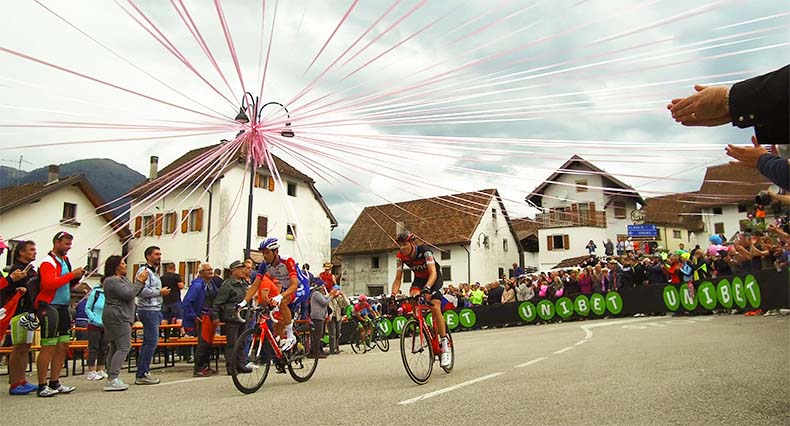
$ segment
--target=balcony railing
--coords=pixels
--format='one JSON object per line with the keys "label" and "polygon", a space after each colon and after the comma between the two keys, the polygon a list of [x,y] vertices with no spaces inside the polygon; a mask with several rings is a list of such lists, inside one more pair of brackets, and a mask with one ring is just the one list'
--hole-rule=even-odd
{"label": "balcony railing", "polygon": [[576,227],[578,226],[606,228],[606,211],[577,211],[571,212],[551,211],[549,212],[536,215],[536,221],[539,227],[544,228]]}

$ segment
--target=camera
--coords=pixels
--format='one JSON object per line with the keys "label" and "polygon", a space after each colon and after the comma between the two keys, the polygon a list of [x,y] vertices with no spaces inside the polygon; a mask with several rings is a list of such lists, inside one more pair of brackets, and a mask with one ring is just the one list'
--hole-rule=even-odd
{"label": "camera", "polygon": [[755,197],[755,203],[759,205],[765,206],[769,206],[773,201],[772,197],[768,191],[760,191]]}

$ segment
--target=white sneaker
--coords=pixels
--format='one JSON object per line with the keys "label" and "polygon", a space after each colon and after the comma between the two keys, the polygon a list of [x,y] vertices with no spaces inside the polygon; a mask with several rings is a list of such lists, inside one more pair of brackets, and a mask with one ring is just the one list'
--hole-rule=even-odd
{"label": "white sneaker", "polygon": [[280,347],[281,351],[287,351],[291,349],[296,342],[296,340],[295,336],[292,336],[287,338],[280,341]]}
{"label": "white sneaker", "polygon": [[89,381],[96,381],[101,380],[101,378],[97,373],[96,371],[88,371],[86,374],[86,379]]}
{"label": "white sneaker", "polygon": [[68,394],[76,390],[76,388],[71,386],[68,386],[60,383],[57,389],[54,389],[60,394]]}
{"label": "white sneaker", "polygon": [[251,362],[248,362],[245,367],[251,369],[258,369],[259,367],[258,365]]}
{"label": "white sneaker", "polygon": [[440,356],[440,366],[443,367],[449,367],[452,361],[451,352],[449,351],[444,351]]}
{"label": "white sneaker", "polygon": [[47,386],[37,392],[38,397],[51,397],[59,393],[59,391],[51,388]]}
{"label": "white sneaker", "polygon": [[95,373],[100,377],[101,381],[102,380],[108,379],[108,375],[105,370],[100,370]]}
{"label": "white sneaker", "polygon": [[104,391],[121,391],[129,389],[129,385],[125,383],[119,378],[115,378],[115,379],[108,381],[106,385],[103,388]]}

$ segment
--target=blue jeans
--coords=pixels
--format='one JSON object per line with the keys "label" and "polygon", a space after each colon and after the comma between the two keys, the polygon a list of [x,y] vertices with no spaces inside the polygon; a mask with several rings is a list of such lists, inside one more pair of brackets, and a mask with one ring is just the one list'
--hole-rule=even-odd
{"label": "blue jeans", "polygon": [[136,377],[140,378],[150,371],[150,365],[159,340],[159,328],[162,318],[162,313],[158,310],[154,311],[138,310],[137,314],[140,320],[143,324],[143,341],[140,351],[140,355],[137,361],[137,368]]}

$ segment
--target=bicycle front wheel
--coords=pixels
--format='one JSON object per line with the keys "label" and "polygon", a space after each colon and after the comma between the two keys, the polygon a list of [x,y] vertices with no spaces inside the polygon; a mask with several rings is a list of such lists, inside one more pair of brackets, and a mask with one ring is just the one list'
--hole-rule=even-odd
{"label": "bicycle front wheel", "polygon": [[297,340],[292,349],[286,354],[288,361],[288,370],[293,379],[298,382],[305,382],[311,378],[317,368],[318,359],[309,357],[312,341],[309,329],[301,331],[295,329],[295,335]]}
{"label": "bicycle front wheel", "polygon": [[246,330],[240,335],[236,342],[232,351],[231,372],[233,383],[239,391],[245,394],[250,394],[255,392],[261,388],[267,377],[274,352],[269,342],[262,333],[260,328],[256,327]]}
{"label": "bicycle front wheel", "polygon": [[388,338],[377,325],[375,332],[375,342],[379,349],[383,352],[387,352],[390,347],[390,343]]}
{"label": "bicycle front wheel", "polygon": [[414,319],[410,319],[404,325],[400,340],[402,361],[408,375],[414,382],[420,385],[427,383],[432,371],[434,359],[434,354],[430,339],[430,335],[426,327],[420,329],[419,322]]}

